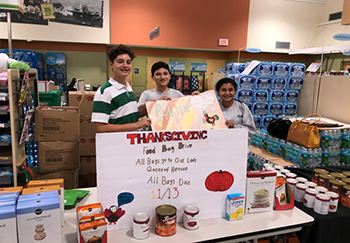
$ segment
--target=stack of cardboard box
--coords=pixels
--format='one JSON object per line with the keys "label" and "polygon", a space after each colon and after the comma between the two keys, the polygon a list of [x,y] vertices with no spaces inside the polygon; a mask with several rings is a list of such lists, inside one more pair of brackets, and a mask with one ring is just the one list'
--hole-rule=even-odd
{"label": "stack of cardboard box", "polygon": [[94,123],[91,122],[91,117],[93,105],[93,101],[95,93],[95,91],[69,91],[69,103],[71,106],[75,106],[79,107],[80,113],[80,159],[79,182],[79,187],[92,187],[96,186],[96,160],[95,143],[95,139],[96,131]]}
{"label": "stack of cardboard box", "polygon": [[78,107],[42,106],[36,107],[35,118],[35,139],[38,143],[38,167],[39,173],[37,177],[39,179],[47,179],[64,178],[64,183],[67,189],[78,187],[79,152],[79,137],[80,133],[79,118],[79,111]]}

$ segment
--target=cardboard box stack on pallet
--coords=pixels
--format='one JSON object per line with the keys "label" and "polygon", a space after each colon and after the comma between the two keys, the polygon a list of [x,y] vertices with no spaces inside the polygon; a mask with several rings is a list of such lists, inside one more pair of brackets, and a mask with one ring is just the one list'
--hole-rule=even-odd
{"label": "cardboard box stack on pallet", "polygon": [[36,179],[47,179],[64,178],[65,189],[77,188],[78,184],[79,154],[79,127],[79,111],[78,107],[58,106],[40,106],[36,108],[35,117],[35,139],[38,143],[38,167],[39,173]]}
{"label": "cardboard box stack on pallet", "polygon": [[91,117],[93,105],[93,101],[95,93],[95,91],[69,91],[69,103],[71,106],[75,106],[79,107],[80,113],[80,159],[79,182],[79,187],[92,187],[96,186],[96,160],[95,143],[95,139],[96,131],[94,123],[91,122]]}

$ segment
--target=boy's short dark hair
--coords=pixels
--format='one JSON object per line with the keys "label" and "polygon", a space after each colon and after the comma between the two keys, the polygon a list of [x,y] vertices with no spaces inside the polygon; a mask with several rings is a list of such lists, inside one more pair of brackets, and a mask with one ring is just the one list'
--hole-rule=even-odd
{"label": "boy's short dark hair", "polygon": [[158,62],[153,64],[151,68],[151,73],[153,77],[155,72],[155,71],[161,68],[167,69],[169,72],[169,73],[171,72],[168,64],[164,62],[160,61]]}
{"label": "boy's short dark hair", "polygon": [[115,46],[111,48],[108,52],[108,56],[110,61],[113,62],[115,62],[114,61],[118,55],[127,54],[130,56],[130,57],[132,61],[135,57],[135,55],[133,51],[129,47],[122,44],[118,45],[120,46]]}

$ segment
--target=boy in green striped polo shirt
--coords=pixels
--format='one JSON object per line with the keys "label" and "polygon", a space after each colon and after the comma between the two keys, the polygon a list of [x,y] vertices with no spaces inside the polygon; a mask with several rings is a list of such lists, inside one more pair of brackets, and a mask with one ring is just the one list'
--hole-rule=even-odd
{"label": "boy in green striped polo shirt", "polygon": [[[147,113],[145,105],[138,106],[132,88],[125,79],[130,73],[132,69],[132,61],[135,57],[135,55],[130,48],[121,44],[121,45],[111,48],[108,53],[109,59],[109,64],[113,73],[109,80],[97,90],[95,95],[91,121],[95,123],[95,126],[98,133],[113,132],[124,132],[138,130],[144,127],[148,127],[151,123],[151,118],[144,117]],[[143,117],[140,120],[139,117]]]}

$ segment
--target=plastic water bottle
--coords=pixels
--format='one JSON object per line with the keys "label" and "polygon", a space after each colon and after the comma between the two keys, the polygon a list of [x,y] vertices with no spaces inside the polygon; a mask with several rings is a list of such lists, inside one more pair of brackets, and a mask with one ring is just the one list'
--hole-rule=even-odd
{"label": "plastic water bottle", "polygon": [[56,69],[56,79],[60,80],[61,81],[63,80],[65,75],[64,74],[64,69],[60,64]]}
{"label": "plastic water bottle", "polygon": [[51,65],[50,64],[48,75],[49,80],[55,80],[56,78],[56,69]]}
{"label": "plastic water bottle", "polygon": [[344,148],[350,148],[350,129],[342,129],[341,132],[342,130],[341,141],[341,147]]}

